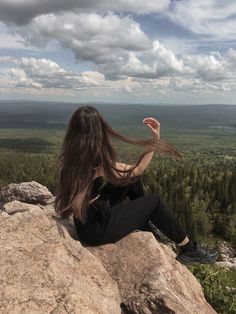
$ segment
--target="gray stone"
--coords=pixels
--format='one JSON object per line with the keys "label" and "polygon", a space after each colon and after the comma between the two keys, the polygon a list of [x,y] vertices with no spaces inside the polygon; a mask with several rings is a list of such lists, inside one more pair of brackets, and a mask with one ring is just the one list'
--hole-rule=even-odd
{"label": "gray stone", "polygon": [[0,202],[3,203],[10,202],[14,200],[17,200],[25,203],[36,204],[40,204],[45,205],[53,203],[55,199],[51,192],[44,186],[39,183],[35,181],[31,181],[33,182],[12,183],[4,187],[0,190]]}

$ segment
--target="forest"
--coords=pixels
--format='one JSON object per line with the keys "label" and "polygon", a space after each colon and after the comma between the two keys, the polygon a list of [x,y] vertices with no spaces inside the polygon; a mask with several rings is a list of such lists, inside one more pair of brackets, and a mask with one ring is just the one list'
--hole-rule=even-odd
{"label": "forest", "polygon": [[[234,159],[230,159],[218,160],[213,164],[205,158],[198,158],[198,161],[193,163],[189,158],[178,161],[169,156],[161,156],[155,154],[149,166],[143,174],[143,181],[146,193],[159,193],[178,217],[182,225],[191,236],[197,239],[201,239],[216,240],[220,238],[230,241],[234,246],[236,243],[236,164]],[[34,180],[48,187],[54,195],[57,181],[57,159],[58,155],[54,153],[46,153],[42,154],[2,152],[0,155],[0,188],[10,183]],[[133,148],[132,153],[124,147],[120,152],[119,159],[136,162],[137,156],[141,153],[142,149]]]}

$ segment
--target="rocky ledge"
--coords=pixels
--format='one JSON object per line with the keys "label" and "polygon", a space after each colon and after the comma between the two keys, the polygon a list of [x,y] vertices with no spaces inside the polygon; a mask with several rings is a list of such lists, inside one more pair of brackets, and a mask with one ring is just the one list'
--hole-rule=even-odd
{"label": "rocky ledge", "polygon": [[27,313],[58,314],[63,313],[106,314],[135,313],[149,314],[153,313],[174,314],[216,313],[205,299],[202,288],[198,281],[186,267],[175,260],[176,253],[167,245],[158,241],[151,232],[135,231],[116,243],[93,247],[82,245],[77,237],[72,217],[66,220],[58,221],[53,218],[53,195],[44,187],[35,181],[5,186],[0,192],[1,209],[0,220],[1,235],[0,250],[1,261],[0,274],[1,289],[0,294],[0,312],[14,314]]}

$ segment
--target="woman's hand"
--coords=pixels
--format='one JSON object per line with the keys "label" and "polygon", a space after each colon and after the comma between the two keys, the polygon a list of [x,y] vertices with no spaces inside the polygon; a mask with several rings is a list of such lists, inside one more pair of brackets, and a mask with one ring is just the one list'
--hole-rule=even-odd
{"label": "woman's hand", "polygon": [[155,139],[157,138],[159,141],[160,137],[160,125],[159,120],[158,122],[155,118],[151,117],[148,117],[143,119],[143,123],[147,125],[149,128],[152,134]]}

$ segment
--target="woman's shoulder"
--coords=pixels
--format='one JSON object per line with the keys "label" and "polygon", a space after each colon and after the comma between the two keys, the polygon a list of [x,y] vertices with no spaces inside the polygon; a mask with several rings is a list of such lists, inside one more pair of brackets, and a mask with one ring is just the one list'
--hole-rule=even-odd
{"label": "woman's shoulder", "polygon": [[[115,175],[116,177],[120,179],[123,176],[120,173],[125,170],[130,170],[128,169],[133,168],[133,165],[128,164],[121,162],[115,162],[114,165],[117,170],[118,170],[119,174],[113,169],[111,169]],[[102,177],[105,181],[109,182],[106,179],[103,167],[101,166],[100,166],[96,168],[96,173],[95,171],[94,180],[97,177]],[[131,177],[138,176],[140,175],[138,165],[131,174]],[[119,171],[120,169],[121,171],[121,172]]]}

